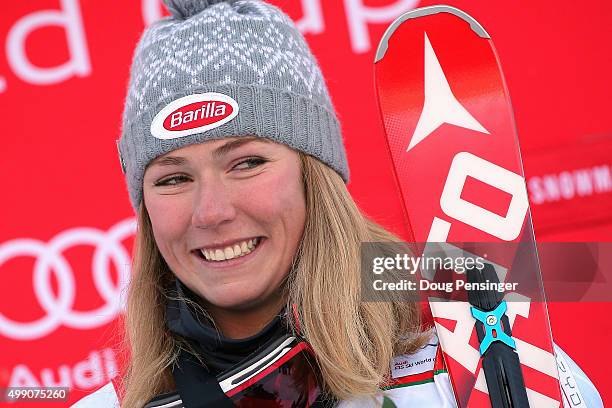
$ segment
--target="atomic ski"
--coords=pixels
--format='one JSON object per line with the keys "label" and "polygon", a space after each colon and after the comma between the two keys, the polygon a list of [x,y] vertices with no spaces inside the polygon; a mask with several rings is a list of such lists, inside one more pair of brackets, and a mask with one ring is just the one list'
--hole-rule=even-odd
{"label": "atomic ski", "polygon": [[[375,62],[375,75],[377,96],[397,183],[414,242],[424,254],[440,252],[486,259],[485,268],[451,272],[444,276],[440,270],[421,270],[421,279],[463,281],[486,289],[464,291],[450,298],[427,292],[427,298],[459,407],[560,407],[561,398],[552,340],[518,142],[510,99],[493,43],[481,24],[465,13],[450,6],[433,6],[407,12],[392,23],[379,44]],[[513,282],[512,291],[499,292],[488,287]]]}

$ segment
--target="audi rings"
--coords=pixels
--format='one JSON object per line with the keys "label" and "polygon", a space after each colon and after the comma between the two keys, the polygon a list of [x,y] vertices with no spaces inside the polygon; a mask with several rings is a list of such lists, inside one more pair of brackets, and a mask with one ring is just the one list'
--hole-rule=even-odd
{"label": "audi rings", "polygon": [[[118,223],[107,231],[83,227],[64,231],[46,243],[32,239],[17,239],[0,244],[0,267],[10,259],[20,257],[35,257],[33,275],[33,288],[36,299],[47,315],[30,322],[19,322],[10,319],[0,312],[0,335],[17,340],[33,340],[46,336],[62,325],[82,330],[95,328],[111,322],[123,311],[125,302],[124,296],[130,276],[130,255],[121,242],[135,233],[136,223],[134,217]],[[95,247],[91,271],[95,287],[105,304],[95,310],[83,311],[73,309],[76,294],[75,273],[63,254],[66,249],[81,245],[90,245]],[[51,272],[55,275],[58,285],[58,296],[53,293],[50,281]],[[114,285],[111,275],[111,263],[115,266],[118,276],[118,285]]]}

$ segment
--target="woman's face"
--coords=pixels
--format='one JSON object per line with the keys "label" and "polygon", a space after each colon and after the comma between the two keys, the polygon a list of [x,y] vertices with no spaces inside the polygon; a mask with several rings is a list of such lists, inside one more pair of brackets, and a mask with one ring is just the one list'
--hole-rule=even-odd
{"label": "woman's face", "polygon": [[188,146],[171,152],[154,160],[145,171],[143,188],[144,200],[152,225],[157,246],[173,273],[193,291],[214,307],[225,309],[240,310],[256,308],[279,296],[279,286],[287,274],[302,235],[305,219],[305,200],[301,179],[300,161],[297,153],[284,145],[257,138],[240,137],[217,140]]}

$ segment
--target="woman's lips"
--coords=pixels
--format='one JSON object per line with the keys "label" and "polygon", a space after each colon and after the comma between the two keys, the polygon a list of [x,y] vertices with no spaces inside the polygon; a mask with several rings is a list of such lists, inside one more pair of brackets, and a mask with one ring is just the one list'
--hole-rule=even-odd
{"label": "woman's lips", "polygon": [[195,256],[209,268],[228,268],[240,265],[248,261],[254,257],[259,251],[262,246],[266,244],[266,239],[262,237],[259,238],[259,243],[252,249],[250,253],[234,258],[226,260],[220,261],[207,260],[199,250],[192,252]]}

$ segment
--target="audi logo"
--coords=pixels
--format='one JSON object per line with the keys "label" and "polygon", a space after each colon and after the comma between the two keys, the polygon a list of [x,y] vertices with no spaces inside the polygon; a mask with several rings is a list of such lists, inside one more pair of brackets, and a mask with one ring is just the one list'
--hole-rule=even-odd
{"label": "audi logo", "polygon": [[[47,242],[31,239],[16,239],[0,244],[0,269],[8,260],[19,257],[35,257],[33,276],[33,294],[45,313],[44,317],[29,322],[15,321],[10,319],[0,312],[0,335],[17,340],[34,340],[48,335],[62,325],[67,327],[84,330],[99,327],[112,321],[123,311],[125,303],[125,294],[130,275],[130,255],[121,242],[135,233],[137,223],[133,217],[119,222],[107,231],[86,227],[75,228],[64,231]],[[72,247],[80,245],[89,245],[95,248],[92,261],[91,270],[94,285],[105,304],[95,310],[83,311],[73,309],[76,293],[75,274],[67,259],[63,256],[63,252]],[[58,286],[57,297],[52,291],[50,281],[51,274],[55,275]],[[118,285],[114,284],[111,277],[110,264],[113,264],[118,274]]]}

